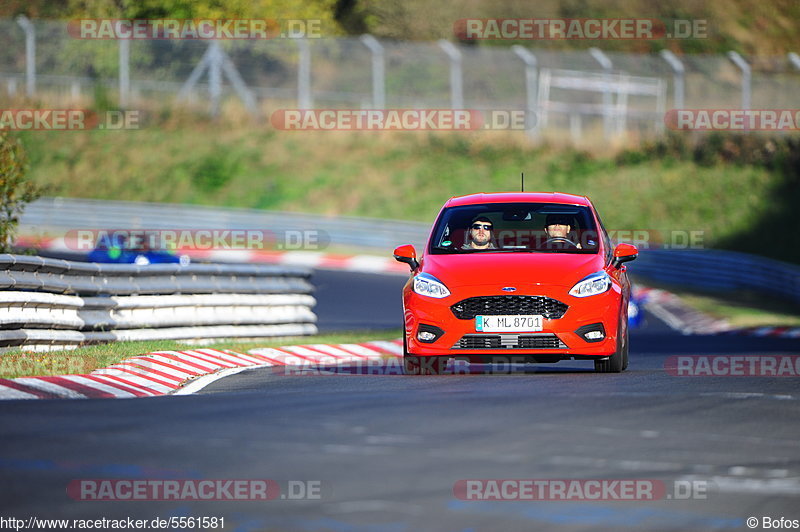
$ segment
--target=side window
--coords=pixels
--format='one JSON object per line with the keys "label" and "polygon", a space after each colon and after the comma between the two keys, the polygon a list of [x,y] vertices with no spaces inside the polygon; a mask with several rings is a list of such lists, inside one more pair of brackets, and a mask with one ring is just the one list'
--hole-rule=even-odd
{"label": "side window", "polygon": [[611,262],[613,254],[612,244],[609,237],[607,232],[600,217],[599,213],[596,213],[599,223],[605,250],[605,263],[607,264]]}

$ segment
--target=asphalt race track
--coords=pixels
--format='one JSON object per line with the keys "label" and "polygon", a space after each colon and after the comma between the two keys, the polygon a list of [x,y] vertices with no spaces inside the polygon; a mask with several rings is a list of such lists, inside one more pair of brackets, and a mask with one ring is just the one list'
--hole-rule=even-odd
{"label": "asphalt race track", "polygon": [[[799,340],[732,336],[682,337],[652,318],[631,336],[631,368],[624,374],[594,374],[591,363],[573,362],[517,368],[503,374],[467,374],[421,377],[400,375],[390,367],[367,374],[325,374],[309,371],[291,374],[267,368],[249,370],[213,383],[198,395],[126,400],[1,401],[0,497],[4,516],[79,519],[122,518],[225,517],[225,531],[345,531],[662,530],[748,530],[747,517],[770,518],[800,519],[800,391],[796,377],[675,377],[664,371],[665,361],[671,355],[736,354],[751,355],[798,354]],[[68,497],[66,488],[73,479],[272,479],[285,497],[267,501],[78,501]],[[399,276],[322,272],[316,277],[320,330],[399,326]],[[570,479],[647,482],[665,489],[658,500],[480,501],[454,497],[456,483],[469,479]],[[320,488],[318,498],[301,498],[312,486]]]}

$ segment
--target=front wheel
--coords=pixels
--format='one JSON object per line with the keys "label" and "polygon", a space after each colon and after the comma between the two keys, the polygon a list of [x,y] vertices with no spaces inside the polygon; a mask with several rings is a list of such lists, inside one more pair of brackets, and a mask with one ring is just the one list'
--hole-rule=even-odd
{"label": "front wheel", "polygon": [[609,357],[603,360],[597,360],[594,362],[595,372],[604,373],[618,373],[625,370],[628,365],[628,331],[626,326],[624,333],[619,333],[623,330],[623,325],[620,321],[617,337],[617,347],[615,353]]}
{"label": "front wheel", "polygon": [[408,352],[405,337],[404,339],[403,353],[404,373],[407,375],[439,375],[443,373],[447,363],[448,357],[421,357],[409,354]]}

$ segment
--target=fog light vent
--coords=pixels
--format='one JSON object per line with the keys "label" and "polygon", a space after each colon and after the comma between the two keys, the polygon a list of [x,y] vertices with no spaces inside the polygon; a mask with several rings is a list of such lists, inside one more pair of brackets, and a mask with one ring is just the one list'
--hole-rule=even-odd
{"label": "fog light vent", "polygon": [[581,327],[574,332],[582,337],[585,341],[590,343],[597,342],[604,340],[606,336],[604,327],[602,323],[597,323],[593,324],[587,325]]}
{"label": "fog light vent", "polygon": [[438,327],[432,325],[424,324],[420,324],[417,330],[417,338],[420,342],[427,343],[433,343],[444,334],[444,331]]}

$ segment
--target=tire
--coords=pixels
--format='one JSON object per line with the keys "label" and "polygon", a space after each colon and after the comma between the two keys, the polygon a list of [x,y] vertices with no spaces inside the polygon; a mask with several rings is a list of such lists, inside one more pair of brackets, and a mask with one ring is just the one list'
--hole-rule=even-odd
{"label": "tire", "polygon": [[404,370],[405,375],[439,375],[443,373],[447,364],[448,357],[419,357],[408,353],[406,341],[404,336],[403,356]]}
{"label": "tire", "polygon": [[594,362],[595,372],[602,373],[618,373],[626,369],[628,364],[628,332],[627,327],[622,335],[620,332],[624,326],[621,321],[618,328],[617,341],[617,348],[614,354],[604,360],[597,360]]}
{"label": "tire", "polygon": [[622,370],[623,371],[627,370],[629,363],[629,344],[628,339],[629,341],[628,335],[626,330],[625,340],[625,344],[623,354],[624,352]]}

